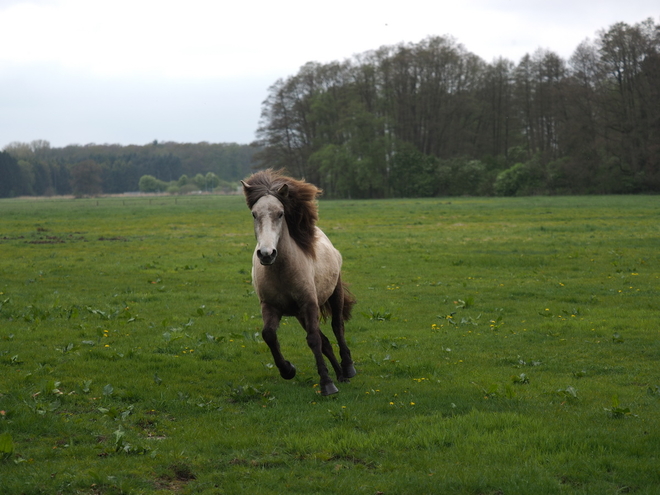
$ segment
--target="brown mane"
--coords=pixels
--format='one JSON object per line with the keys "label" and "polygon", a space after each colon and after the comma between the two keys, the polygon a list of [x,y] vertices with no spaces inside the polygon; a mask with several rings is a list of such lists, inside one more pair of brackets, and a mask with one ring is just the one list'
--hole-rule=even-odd
{"label": "brown mane", "polygon": [[[243,182],[249,187],[244,188],[247,206],[251,209],[260,198],[269,194],[275,196],[284,206],[285,217],[290,235],[296,243],[304,252],[313,257],[314,253],[315,227],[318,217],[316,199],[323,191],[312,184],[283,175],[282,171],[276,171],[268,169],[254,174]],[[285,183],[288,187],[288,193],[284,195],[277,193]]]}

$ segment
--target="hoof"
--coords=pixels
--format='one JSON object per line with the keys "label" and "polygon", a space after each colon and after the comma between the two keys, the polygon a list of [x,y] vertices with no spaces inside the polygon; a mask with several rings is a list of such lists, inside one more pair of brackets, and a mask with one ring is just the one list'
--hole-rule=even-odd
{"label": "hoof", "polygon": [[343,375],[345,379],[349,379],[353,377],[357,374],[357,372],[353,364],[351,364],[348,366],[343,368]]}
{"label": "hoof", "polygon": [[281,377],[287,380],[290,380],[294,378],[296,374],[296,369],[291,363],[287,362],[288,366],[288,369],[285,368],[279,369]]}
{"label": "hoof", "polygon": [[334,394],[338,392],[339,391],[337,387],[335,386],[333,382],[323,385],[321,385],[321,391],[323,396],[326,396]]}

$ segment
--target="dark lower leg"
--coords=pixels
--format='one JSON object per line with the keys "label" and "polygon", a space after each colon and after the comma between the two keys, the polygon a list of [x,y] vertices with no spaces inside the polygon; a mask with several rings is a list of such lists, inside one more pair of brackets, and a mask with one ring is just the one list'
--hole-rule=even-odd
{"label": "dark lower leg", "polygon": [[262,306],[262,315],[264,322],[264,327],[262,331],[262,337],[269,347],[275,363],[281,375],[284,379],[292,379],[296,373],[295,367],[289,361],[285,360],[280,350],[279,342],[277,336],[277,329],[282,316],[266,307]]}
{"label": "dark lower leg", "polygon": [[322,350],[322,340],[319,330],[314,331],[308,331],[307,338],[307,342],[314,355],[320,379],[320,386],[322,395],[329,395],[338,392],[337,388],[330,377],[325,362]]}
{"label": "dark lower leg", "polygon": [[327,357],[331,364],[336,374],[338,381],[342,382],[346,381],[343,375],[342,369],[336,357],[331,343],[329,339],[321,331],[320,333],[322,341],[322,350],[323,354]]}
{"label": "dark lower leg", "polygon": [[329,301],[332,309],[332,328],[338,343],[343,379],[348,380],[357,374],[353,362],[352,357],[344,336],[343,307],[343,290],[341,284],[341,279],[338,284]]}

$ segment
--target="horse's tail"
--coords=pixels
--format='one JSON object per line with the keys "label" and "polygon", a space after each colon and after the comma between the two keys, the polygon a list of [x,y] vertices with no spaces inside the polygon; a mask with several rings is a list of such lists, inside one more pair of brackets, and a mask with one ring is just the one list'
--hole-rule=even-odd
{"label": "horse's tail", "polygon": [[347,285],[342,283],[344,299],[343,310],[343,320],[346,321],[350,320],[352,315],[352,307],[356,304],[357,300],[353,294],[349,291]]}
{"label": "horse's tail", "polygon": [[[348,285],[340,281],[343,296],[342,315],[343,321],[349,321],[352,315],[352,309],[357,301],[355,297],[348,289]],[[320,316],[323,321],[332,316],[332,307],[329,299],[320,308]]]}

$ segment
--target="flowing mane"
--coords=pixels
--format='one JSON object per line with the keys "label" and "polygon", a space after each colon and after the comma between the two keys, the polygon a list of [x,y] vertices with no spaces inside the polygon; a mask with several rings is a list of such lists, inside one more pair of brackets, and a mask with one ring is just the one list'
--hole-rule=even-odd
{"label": "flowing mane", "polygon": [[[310,256],[314,257],[315,226],[318,219],[318,212],[316,199],[323,191],[314,185],[301,180],[297,180],[283,175],[281,171],[276,171],[268,169],[254,174],[244,181],[248,187],[245,194],[247,205],[251,209],[260,198],[269,194],[274,196],[284,205],[285,217],[289,233],[299,247]],[[279,193],[286,184],[285,193]]]}

